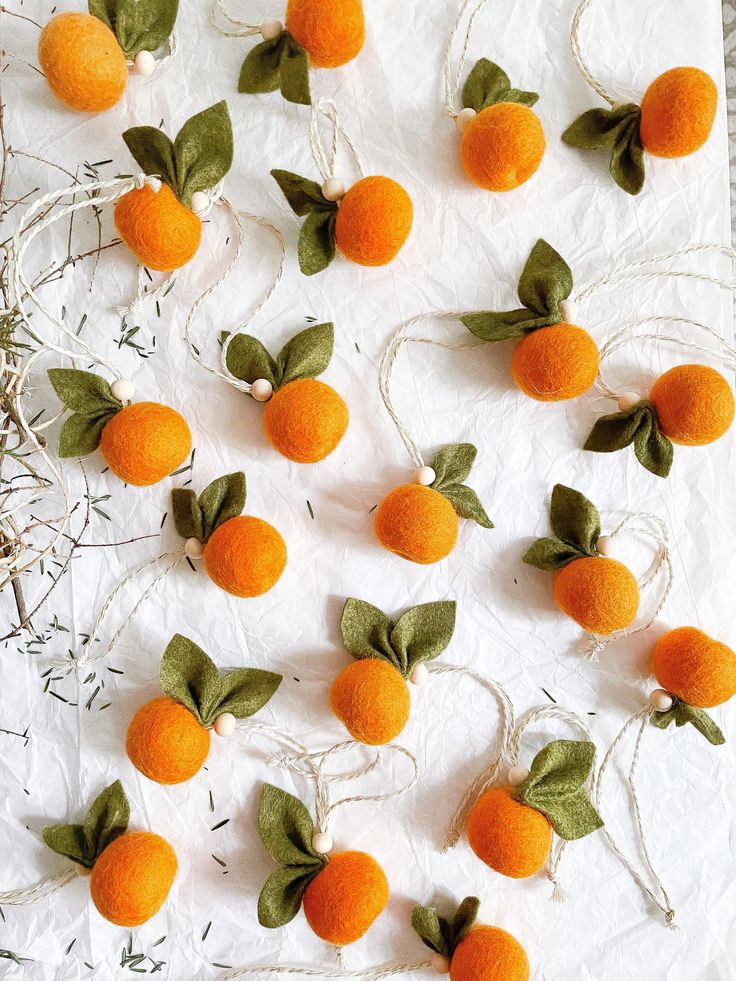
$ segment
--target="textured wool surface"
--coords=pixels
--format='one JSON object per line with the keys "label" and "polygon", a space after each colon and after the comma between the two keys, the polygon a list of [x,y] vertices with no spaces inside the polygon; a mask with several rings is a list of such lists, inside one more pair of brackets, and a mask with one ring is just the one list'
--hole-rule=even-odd
{"label": "textured wool surface", "polygon": [[656,380],[650,392],[649,399],[654,406],[662,432],[674,443],[695,446],[706,445],[722,437],[732,424],[734,416],[734,396],[726,379],[712,367],[694,364],[674,367]]}
{"label": "textured wool surface", "polygon": [[473,928],[459,943],[452,957],[450,965],[450,981],[529,981],[529,963],[525,951],[516,939],[509,933],[499,928],[481,925]]}
{"label": "textured wool surface", "polygon": [[655,156],[671,158],[686,156],[700,149],[709,137],[714,122],[718,99],[718,92],[715,82],[708,74],[697,68],[680,67],[669,70],[654,80],[645,93],[641,105],[640,138],[645,149]]}
{"label": "textured wool surface", "polygon": [[550,823],[543,814],[516,800],[511,787],[498,787],[486,791],[471,809],[467,826],[469,843],[475,854],[488,866],[501,874],[513,878],[527,878],[539,872],[546,862],[552,844],[552,829]]}
{"label": "textured wool surface", "polygon": [[173,848],[164,838],[149,832],[128,832],[117,838],[105,848],[93,867],[90,882],[91,897],[100,914],[114,924],[127,927],[139,926],[156,914],[166,900],[177,871],[177,860]]}
{"label": "textured wool surface", "polygon": [[603,557],[585,557],[572,562],[557,573],[554,582],[554,597],[559,609],[585,629],[593,633],[607,635],[629,626],[637,614],[639,602],[639,589],[635,578],[628,568],[619,561]]}
{"label": "textured wool surface", "polygon": [[382,266],[392,261],[405,243],[413,225],[413,207],[412,200],[402,186],[392,179],[381,176],[370,176],[359,181],[350,187],[341,201],[335,224],[335,243],[347,259],[363,266]]}
{"label": "textured wool surface", "polygon": [[150,779],[161,784],[177,784],[190,779],[199,771],[207,758],[210,747],[210,732],[200,724],[191,711],[178,701],[162,695],[146,703],[137,711],[130,723],[126,738],[126,750],[131,761],[138,770]]}
{"label": "textured wool surface", "polygon": [[181,267],[191,260],[197,252],[201,237],[201,222],[194,212],[180,202],[167,184],[162,184],[159,190],[155,192],[149,185],[131,190],[117,201],[114,210],[114,219],[117,230],[124,242],[139,261],[149,268],[158,271],[172,271]]}
{"label": "textured wool surface", "polygon": [[287,558],[286,546],[280,533],[265,521],[251,516],[238,516],[227,520],[217,528],[206,543],[204,553],[204,563],[210,579],[228,593],[241,597],[253,597],[261,595],[271,589],[283,573]]}
{"label": "textured wool surface", "polygon": [[456,542],[458,533],[458,517],[450,501],[433,488],[415,484],[406,484],[396,488],[383,499],[376,512],[374,527],[377,538],[383,547],[408,560],[422,564],[434,563],[447,556],[452,550]]}
{"label": "textured wool surface", "polygon": [[736,655],[733,650],[695,627],[681,627],[668,632],[657,641],[652,653],[652,671],[660,685],[673,695],[690,705],[700,708],[711,708],[726,702],[736,694]]}
{"label": "textured wool surface", "polygon": [[347,666],[334,681],[330,693],[330,703],[333,711],[346,727],[354,739],[369,745],[382,745],[391,741],[402,731],[408,720],[410,708],[410,698],[408,688],[400,673],[389,662],[373,658],[356,660]]}
{"label": "textured wool surface", "polygon": [[127,83],[128,71],[124,54],[114,34],[106,24],[91,14],[78,12],[58,14],[47,23],[40,36],[38,50],[39,61],[51,90],[58,99],[70,107],[83,112],[97,112],[109,109],[121,99]]}
{"label": "textured wool surface", "polygon": [[523,392],[540,401],[560,401],[577,397],[589,389],[597,376],[599,360],[598,349],[592,337],[582,328],[566,323],[561,323],[529,332],[516,346],[512,357],[511,368],[514,381]]}
{"label": "textured wool surface", "polygon": [[300,463],[314,463],[322,460],[336,448],[346,431],[349,419],[348,407],[342,398],[331,386],[312,378],[302,378],[289,383],[276,391],[265,407],[263,422],[266,435],[273,446],[288,459]]}
{"label": "textured wool surface", "polygon": [[124,482],[137,486],[146,486],[154,484],[170,474],[182,464],[191,451],[191,435],[187,423],[179,413],[167,406],[150,402],[139,402],[127,406],[111,418],[103,429],[99,447],[110,469]]}
{"label": "textured wool surface", "polygon": [[374,921],[383,911],[388,901],[389,886],[382,868],[369,854],[357,851],[348,851],[331,855],[329,862],[307,887],[303,899],[303,909],[308,922],[315,934],[329,943],[339,946],[351,944],[364,935]]}
{"label": "textured wool surface", "polygon": [[289,0],[286,13],[286,26],[293,38],[309,53],[311,65],[318,68],[333,68],[341,66],[356,57],[363,46],[365,38],[365,27],[362,0]]}
{"label": "textured wool surface", "polygon": [[460,149],[461,162],[467,176],[475,184],[487,190],[498,192],[513,190],[528,180],[540,166],[546,146],[543,129],[537,116],[529,107],[514,103],[500,103],[486,108],[471,120],[462,137]]}

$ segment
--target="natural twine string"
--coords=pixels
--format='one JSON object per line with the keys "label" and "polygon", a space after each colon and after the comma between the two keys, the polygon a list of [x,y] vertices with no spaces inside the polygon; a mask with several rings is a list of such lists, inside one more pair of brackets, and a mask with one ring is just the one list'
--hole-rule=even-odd
{"label": "natural twine string", "polygon": [[236,969],[225,976],[222,981],[228,981],[260,974],[269,975],[275,974],[294,975],[319,978],[341,978],[361,979],[361,981],[371,981],[416,971],[427,970],[431,968],[431,961],[426,960],[421,962],[396,964],[390,964],[379,967],[352,971],[341,968],[311,968],[295,966],[269,965],[254,965]]}
{"label": "natural twine string", "polygon": [[[456,118],[459,114],[461,108],[457,99],[462,87],[462,78],[470,44],[472,33],[476,19],[487,4],[488,0],[464,0],[452,29],[446,46],[443,72],[445,100],[444,110],[452,118]],[[463,22],[470,9],[473,8],[468,20],[467,27],[457,64],[456,73],[452,71],[455,45]]]}
{"label": "natural twine string", "polygon": [[32,886],[4,892],[0,892],[0,906],[23,906],[30,905],[43,899],[49,898],[61,890],[67,884],[84,873],[80,866],[74,865],[63,870],[53,876],[49,876]]}
{"label": "natural twine string", "polygon": [[[226,9],[223,0],[213,0],[211,11],[211,16],[212,24],[219,33],[227,37],[245,37],[254,36],[261,33],[261,25],[255,25],[238,19],[232,16]],[[231,29],[223,28],[218,21],[218,15],[222,17],[230,26]]]}
{"label": "natural twine string", "polygon": [[580,31],[583,16],[594,0],[581,0],[574,14],[570,34],[570,41],[573,57],[580,73],[589,86],[606,102],[613,108],[616,104],[616,101],[593,75],[586,63],[582,50],[580,39]]}
{"label": "natural twine string", "polygon": [[[314,161],[323,181],[335,177],[337,155],[340,137],[352,155],[357,171],[361,178],[365,176],[363,164],[357,148],[349,135],[341,124],[336,104],[333,99],[321,98],[312,107],[309,132],[310,146]],[[321,118],[325,119],[329,125],[329,149],[326,149],[319,132]]]}

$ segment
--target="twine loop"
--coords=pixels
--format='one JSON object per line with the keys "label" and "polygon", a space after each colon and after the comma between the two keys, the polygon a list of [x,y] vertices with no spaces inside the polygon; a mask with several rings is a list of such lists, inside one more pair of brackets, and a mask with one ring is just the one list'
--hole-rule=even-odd
{"label": "twine loop", "polygon": [[[311,152],[316,166],[322,178],[323,182],[335,177],[336,163],[340,137],[351,154],[359,176],[363,178],[365,174],[361,158],[356,146],[342,125],[336,105],[333,99],[321,98],[313,105],[310,117],[309,135]],[[329,148],[325,147],[319,131],[321,119],[325,119],[329,126]]]}
{"label": "twine loop", "polygon": [[[461,90],[461,83],[475,21],[486,5],[489,0],[464,0],[452,29],[446,46],[443,72],[444,88],[444,108],[447,115],[454,120],[459,114],[460,110],[457,97]],[[464,20],[470,10],[466,31],[458,60],[456,72],[452,71],[454,50]]]}
{"label": "twine loop", "polygon": [[594,76],[585,61],[580,40],[580,33],[583,16],[594,0],[581,0],[575,12],[571,26],[570,37],[571,49],[575,63],[581,75],[588,85],[612,108],[616,107],[617,101]]}

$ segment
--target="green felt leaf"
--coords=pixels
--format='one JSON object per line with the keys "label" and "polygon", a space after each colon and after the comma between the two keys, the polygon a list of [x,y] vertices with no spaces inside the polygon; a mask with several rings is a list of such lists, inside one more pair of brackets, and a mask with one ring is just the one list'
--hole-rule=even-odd
{"label": "green felt leaf", "polygon": [[87,854],[83,825],[77,824],[60,825],[46,827],[42,833],[43,840],[53,851],[66,857],[90,870],[95,862]]}
{"label": "green felt leaf", "polygon": [[291,922],[299,911],[306,888],[322,867],[292,865],[279,868],[270,874],[260,893],[258,901],[258,918],[260,925],[269,928],[279,928]]}
{"label": "green felt leaf", "polygon": [[589,499],[572,488],[557,483],[552,490],[550,513],[550,520],[552,529],[557,538],[563,542],[572,546],[585,556],[597,556],[596,542],[601,532],[599,512]]}
{"label": "green felt leaf", "polygon": [[458,944],[468,932],[472,929],[476,922],[478,913],[480,906],[480,901],[477,897],[469,896],[464,899],[457,910],[451,924],[452,934],[452,949],[453,953]]}
{"label": "green felt leaf", "polygon": [[287,342],[279,353],[277,359],[277,373],[280,385],[299,379],[316,377],[325,371],[332,357],[334,342],[334,327],[331,322],[311,326],[298,333]]}
{"label": "green felt leaf", "polygon": [[467,443],[450,444],[437,451],[431,462],[431,466],[436,475],[435,485],[462,483],[469,475],[477,455],[477,450],[474,445]]}
{"label": "green felt leaf", "polygon": [[107,26],[114,31],[114,26],[117,4],[117,0],[88,0],[88,9],[89,13],[101,20]]}
{"label": "green felt leaf", "polygon": [[176,530],[180,536],[186,539],[196,538],[202,541],[204,537],[204,519],[195,492],[189,489],[175,487],[172,491],[172,506],[173,518]]}
{"label": "green felt leaf", "polygon": [[320,184],[288,171],[275,169],[270,172],[285,197],[289,205],[297,216],[302,217],[314,213],[325,213],[336,214],[338,209],[337,202],[331,202],[324,198]]}
{"label": "green felt leaf", "polygon": [[91,418],[85,415],[74,414],[65,420],[60,434],[59,453],[60,458],[73,458],[85,456],[95,451],[99,445],[102,432],[109,419],[116,413],[112,412],[97,418]]}
{"label": "green felt leaf", "polygon": [[303,274],[309,276],[317,274],[329,266],[335,255],[335,230],[336,212],[326,212],[322,211],[308,215],[302,226],[298,241],[298,256],[300,268]]}
{"label": "green felt leaf", "polygon": [[240,515],[245,507],[246,495],[246,481],[245,474],[241,471],[222,476],[211,482],[199,496],[198,503],[202,513],[204,537],[204,541],[208,540],[216,528],[231,518]]}
{"label": "green felt leaf", "polygon": [[180,194],[174,145],[167,135],[157,128],[149,126],[138,126],[126,130],[122,135],[131,155],[144,173],[150,176],[157,176],[169,186],[179,198]]}
{"label": "green felt leaf", "polygon": [[645,403],[642,402],[625,411],[605,415],[597,420],[583,448],[595,452],[614,452],[622,449],[632,444],[645,414]]}
{"label": "green felt leaf", "polygon": [[418,906],[413,909],[411,920],[413,929],[428,948],[450,959],[451,955],[448,939],[443,931],[441,922],[435,906],[424,907]]}
{"label": "green felt leaf", "polygon": [[590,775],[595,760],[595,745],[587,741],[558,740],[550,743],[538,753],[531,765],[530,773],[526,780],[514,790],[516,799],[544,814],[558,835],[565,840],[577,840],[602,827],[603,823],[590,801],[584,786]]}
{"label": "green felt leaf", "polygon": [[268,703],[277,690],[282,680],[282,675],[273,672],[251,668],[242,668],[227,673],[220,678],[220,696],[215,710],[205,721],[206,726],[211,724],[219,714],[229,712],[237,719],[249,718]]}
{"label": "green felt leaf", "polygon": [[279,65],[281,94],[289,102],[301,105],[311,105],[309,74],[309,59],[307,51],[295,41],[291,35],[285,32],[282,36],[283,40]]}
{"label": "green felt leaf", "polygon": [[398,670],[402,671],[402,663],[391,645],[390,634],[395,623],[378,608],[364,601],[353,598],[348,598],[343,608],[340,625],[342,638],[346,651],[358,660],[375,658],[387,660]]}
{"label": "green felt leaf", "polygon": [[181,203],[189,206],[194,193],[212,188],[222,180],[232,165],[234,152],[232,126],[226,102],[221,101],[191,117],[180,130],[174,142],[174,150]]}
{"label": "green felt leaf", "polygon": [[639,135],[641,114],[640,107],[632,103],[613,109],[595,109],[585,112],[573,122],[563,134],[562,139],[567,145],[586,150],[606,149],[610,151],[611,157],[609,168],[612,176],[618,185],[633,196],[642,190],[645,176],[643,158],[643,149]]}
{"label": "green felt leaf", "polygon": [[115,21],[115,33],[127,59],[133,60],[138,53],[143,50],[153,52],[166,43],[173,30],[178,12],[178,0],[118,0]]}
{"label": "green felt leaf", "polygon": [[723,745],[726,741],[722,731],[712,719],[704,710],[695,707],[675,698],[671,709],[662,713],[653,713],[651,719],[654,726],[660,729],[666,729],[673,722],[679,727],[690,724],[713,745]]}
{"label": "green felt leaf", "polygon": [[95,862],[105,848],[114,840],[126,831],[129,821],[129,805],[119,779],[102,791],[92,803],[83,824],[48,826],[43,832],[43,840],[53,850],[88,868],[92,868]]}
{"label": "green felt leaf", "polygon": [[390,636],[391,646],[400,659],[404,676],[409,676],[417,664],[435,659],[446,649],[452,638],[455,626],[456,612],[456,601],[439,601],[418,605],[405,612],[399,619],[391,631]]}
{"label": "green felt leaf", "polygon": [[58,397],[67,408],[76,413],[95,419],[106,414],[112,415],[123,408],[122,402],[113,396],[109,383],[101,377],[90,372],[74,369],[56,369],[48,369],[48,377]]}
{"label": "green felt leaf", "polygon": [[[277,364],[261,342],[251,335],[243,334],[236,334],[230,342],[226,355],[226,366],[233,376],[250,384],[261,378],[268,380],[276,389],[277,386]],[[224,342],[228,335],[225,331],[221,335],[221,341]]]}
{"label": "green felt leaf", "polygon": [[191,711],[203,727],[213,722],[212,716],[219,702],[221,692],[219,671],[205,652],[190,639],[180,634],[175,634],[169,643],[162,657],[160,671],[161,688],[164,694],[178,701]]}
{"label": "green felt leaf", "polygon": [[458,515],[467,520],[472,520],[487,529],[491,529],[495,526],[484,509],[478,496],[474,490],[466,485],[456,484],[442,485],[440,492],[450,501]]}
{"label": "green felt leaf", "polygon": [[265,40],[254,47],[247,55],[242,66],[238,83],[238,92],[249,94],[260,94],[276,91],[280,85],[280,68],[283,45],[283,35],[275,39]]}
{"label": "green felt leaf", "polygon": [[674,455],[674,448],[672,443],[661,431],[656,414],[653,410],[645,418],[637,431],[634,441],[634,447],[636,458],[647,470],[655,475],[663,478],[668,476],[672,466]]}
{"label": "green felt leaf", "polygon": [[538,540],[527,550],[522,559],[524,563],[545,571],[557,571],[584,555],[576,548],[555,538],[543,538]]}
{"label": "green felt leaf", "polygon": [[639,195],[645,183],[644,150],[640,137],[640,117],[636,116],[628,121],[622,128],[612,147],[609,171],[617,185],[632,196]]}
{"label": "green felt leaf", "polygon": [[503,312],[484,311],[462,315],[461,321],[473,335],[484,341],[493,342],[522,337],[531,331],[560,321],[548,316],[537,317],[529,309],[523,308],[515,310]]}
{"label": "green felt leaf", "polygon": [[568,298],[573,290],[573,279],[571,270],[562,257],[546,241],[539,239],[533,248],[520,277],[518,288],[518,295],[523,305],[541,318],[554,317],[556,322],[561,321],[560,302]]}
{"label": "green felt leaf", "polygon": [[463,106],[479,112],[491,105],[503,102],[514,102],[532,106],[538,101],[539,97],[537,93],[523,91],[511,88],[510,81],[506,73],[496,64],[485,58],[481,58],[470,72],[465,84],[462,95]]}
{"label": "green felt leaf", "polygon": [[313,821],[303,803],[292,795],[270,784],[265,784],[261,796],[258,821],[259,833],[263,844],[269,854],[275,861],[284,866],[313,867],[318,870],[326,864],[326,858],[314,850],[312,846],[314,831]]}
{"label": "green felt leaf", "polygon": [[672,444],[661,431],[654,406],[645,399],[640,403],[625,411],[604,416],[597,420],[583,448],[595,452],[614,452],[633,444],[637,459],[649,471],[660,477],[666,477],[670,472],[674,453]]}

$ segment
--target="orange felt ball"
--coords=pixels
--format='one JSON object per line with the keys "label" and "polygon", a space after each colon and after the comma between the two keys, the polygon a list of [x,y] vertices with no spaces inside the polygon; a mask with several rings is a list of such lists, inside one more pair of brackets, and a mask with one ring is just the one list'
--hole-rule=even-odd
{"label": "orange felt ball", "polygon": [[479,925],[473,928],[460,942],[454,951],[450,965],[450,981],[529,981],[529,964],[525,951],[513,936],[500,928]]}
{"label": "orange felt ball", "polygon": [[720,438],[731,426],[734,416],[734,396],[726,379],[715,369],[705,365],[689,364],[673,368],[660,377],[652,387],[649,398],[655,408],[662,432],[674,443],[695,446],[706,445]]}
{"label": "orange felt ball", "polygon": [[714,121],[718,99],[718,90],[712,78],[700,69],[689,67],[678,67],[670,70],[659,76],[648,88],[641,103],[640,138],[645,150],[656,156],[669,158],[686,156],[698,150],[708,139]]}
{"label": "orange felt ball", "polygon": [[467,176],[475,184],[487,190],[498,192],[513,190],[529,179],[540,166],[546,146],[543,129],[537,116],[529,107],[514,103],[499,103],[487,107],[470,120],[463,134],[460,149],[461,162]]}
{"label": "orange felt ball", "polygon": [[410,708],[410,698],[408,688],[400,673],[389,662],[374,658],[356,660],[346,667],[332,684],[330,695],[330,703],[333,711],[346,727],[354,739],[369,745],[382,745],[391,741],[402,731],[408,720]]}
{"label": "orange felt ball", "polygon": [[668,632],[657,641],[652,654],[652,671],[660,685],[673,695],[690,705],[701,708],[715,707],[727,701],[736,694],[736,653],[725,645],[711,638],[701,630],[691,627],[682,627]]}
{"label": "orange felt ball", "polygon": [[552,845],[552,827],[543,814],[516,800],[510,787],[488,789],[479,799],[473,807],[468,818],[467,830],[470,845],[475,854],[488,866],[501,874],[514,878],[526,878],[539,872],[547,860]]}
{"label": "orange felt ball", "polygon": [[286,27],[294,39],[308,52],[311,64],[318,68],[333,68],[341,66],[356,57],[365,42],[365,27],[362,0],[288,0],[286,15]]}
{"label": "orange felt ball", "polygon": [[596,634],[607,635],[626,628],[631,624],[637,614],[639,602],[639,589],[635,578],[628,568],[616,560],[603,557],[585,557],[571,562],[557,573],[554,584],[554,598],[561,611],[570,617],[586,630]]}
{"label": "orange felt ball", "polygon": [[38,53],[39,61],[53,94],[71,108],[86,112],[97,112],[109,109],[121,99],[127,83],[128,71],[124,54],[113,32],[99,18],[87,13],[61,13],[52,18],[43,29],[39,41]]}
{"label": "orange felt ball", "polygon": [[268,591],[278,581],[284,570],[287,558],[286,546],[280,533],[265,521],[251,516],[237,516],[226,521],[215,530],[205,545],[203,557],[207,573],[213,582],[227,592],[240,597],[256,597]]}
{"label": "orange felt ball", "polygon": [[128,405],[110,419],[103,428],[99,446],[103,456],[112,471],[126,483],[138,486],[146,486],[154,484],[170,474],[182,464],[191,450],[191,435],[187,423],[178,412],[161,404],[149,402],[141,402]]}
{"label": "orange felt ball", "polygon": [[458,517],[450,501],[437,491],[429,487],[417,484],[406,484],[396,488],[387,495],[377,509],[374,526],[376,537],[383,547],[408,560],[422,564],[434,563],[447,556],[452,550],[456,542],[458,533]]}
{"label": "orange felt ball", "polygon": [[512,375],[517,386],[530,397],[542,401],[559,401],[575,398],[589,389],[597,376],[599,361],[598,349],[592,337],[582,328],[566,323],[561,323],[532,331],[522,338],[514,349],[511,365]]}
{"label": "orange felt ball", "polygon": [[273,446],[288,459],[300,463],[315,463],[325,458],[337,447],[347,429],[349,414],[347,406],[339,394],[331,386],[312,378],[297,379],[277,390],[266,404],[263,422],[266,435]]}
{"label": "orange felt ball", "polygon": [[339,946],[344,946],[354,942],[364,935],[374,921],[384,909],[388,900],[388,882],[380,865],[368,854],[356,851],[349,851],[331,855],[326,866],[308,885],[303,898],[303,907],[306,918],[313,932],[326,942]]}
{"label": "orange felt ball", "polygon": [[177,871],[177,858],[170,844],[158,835],[148,832],[128,832],[113,840],[103,851],[92,868],[90,886],[92,900],[102,916],[116,925],[128,927],[139,926],[156,914],[166,900]]}
{"label": "orange felt ball", "polygon": [[199,247],[201,236],[201,222],[191,209],[182,204],[168,185],[162,184],[159,190],[155,191],[148,185],[134,189],[119,198],[115,205],[114,216],[115,225],[122,239],[139,261],[148,268],[158,271],[172,271],[181,267],[193,258]]}
{"label": "orange felt ball", "polygon": [[126,738],[126,750],[131,761],[138,770],[150,779],[161,784],[177,784],[190,779],[199,771],[207,758],[210,747],[210,732],[200,724],[191,711],[171,697],[161,696],[146,703],[137,711],[130,723]]}
{"label": "orange felt ball", "polygon": [[403,187],[389,177],[373,176],[362,179],[350,187],[340,202],[335,225],[335,243],[346,258],[355,263],[367,266],[382,266],[392,261],[405,243],[413,225],[413,205],[411,199]]}

